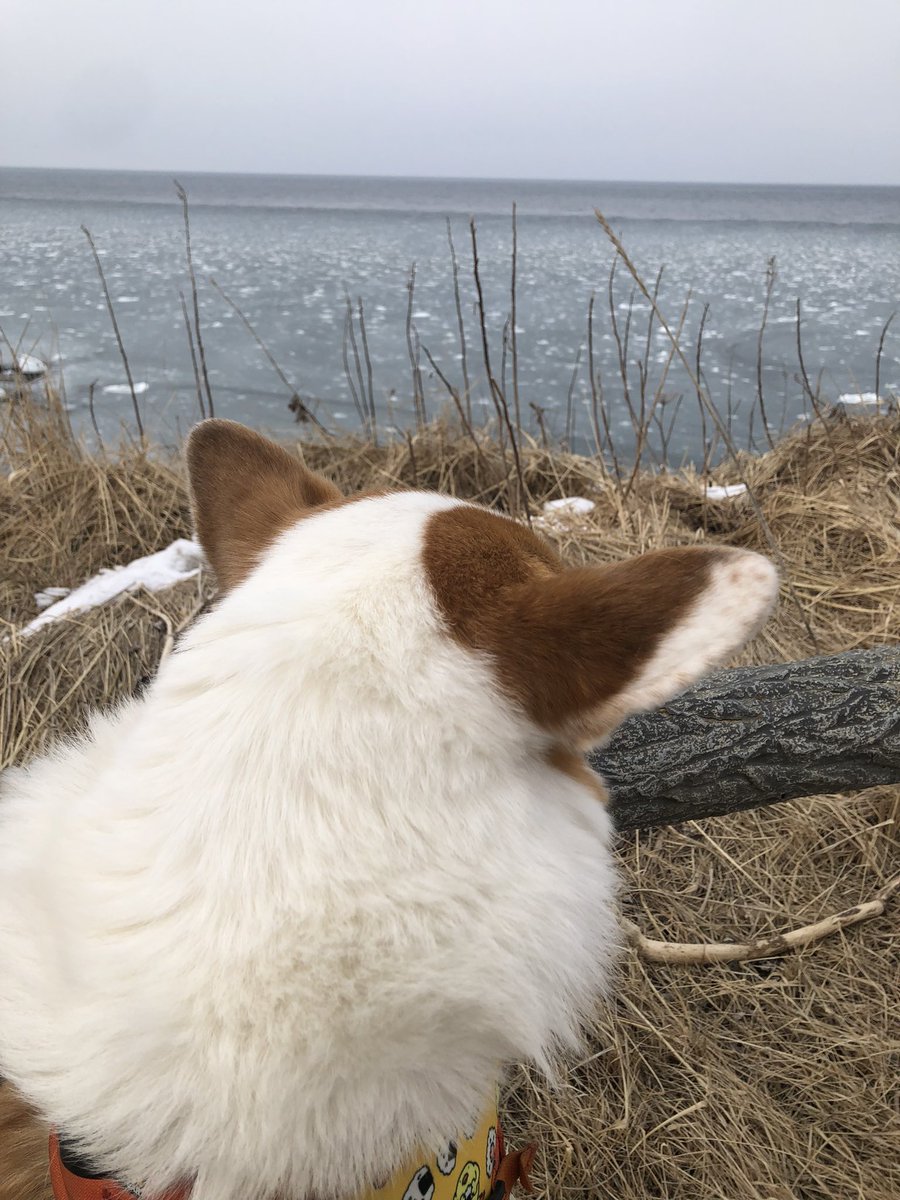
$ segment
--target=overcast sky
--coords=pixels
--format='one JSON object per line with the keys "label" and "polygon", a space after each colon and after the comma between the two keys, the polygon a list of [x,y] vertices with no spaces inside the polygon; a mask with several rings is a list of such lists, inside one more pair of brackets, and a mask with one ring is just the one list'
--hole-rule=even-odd
{"label": "overcast sky", "polygon": [[353,174],[900,184],[900,0],[262,0],[4,0],[0,165]]}

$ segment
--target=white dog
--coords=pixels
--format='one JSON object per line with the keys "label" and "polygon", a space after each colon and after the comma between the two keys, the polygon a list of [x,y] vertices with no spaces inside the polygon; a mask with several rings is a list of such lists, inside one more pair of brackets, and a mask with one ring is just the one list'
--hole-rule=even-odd
{"label": "white dog", "polygon": [[778,588],[775,570],[757,554],[721,548],[669,549],[607,567],[566,570],[552,549],[521,524],[473,505],[421,491],[346,499],[282,448],[231,422],[206,421],[190,436],[188,459],[197,533],[225,594],[169,657],[146,695],[94,720],[89,735],[4,778],[0,811],[0,1070],[93,1165],[150,1195],[187,1183],[195,1200],[353,1197],[412,1161],[421,1147],[445,1147],[490,1107],[504,1063],[526,1059],[547,1069],[558,1046],[572,1044],[605,982],[616,942],[615,887],[605,793],[580,756],[630,713],[662,703],[742,644],[768,613]]}

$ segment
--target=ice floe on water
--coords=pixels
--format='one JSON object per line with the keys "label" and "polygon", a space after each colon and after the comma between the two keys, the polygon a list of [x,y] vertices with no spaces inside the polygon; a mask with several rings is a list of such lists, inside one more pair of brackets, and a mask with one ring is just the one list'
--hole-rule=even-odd
{"label": "ice floe on water", "polygon": [[26,380],[37,379],[46,373],[46,364],[40,359],[33,355],[22,353],[12,355],[9,351],[4,352],[0,351],[0,378],[9,379],[20,376]]}
{"label": "ice floe on water", "polygon": [[[127,384],[113,384],[104,386],[102,390],[105,394],[118,395],[131,395],[131,387]],[[135,395],[139,395],[143,394],[149,390],[149,383],[142,381],[134,383],[134,391]]]}
{"label": "ice floe on water", "polygon": [[36,602],[44,611],[20,631],[24,635],[32,634],[47,624],[68,615],[102,605],[124,592],[140,586],[152,591],[161,591],[179,582],[196,576],[204,562],[203,554],[198,544],[188,539],[177,539],[163,550],[134,560],[126,565],[113,568],[106,568],[72,591],[62,588],[49,587],[34,595]]}

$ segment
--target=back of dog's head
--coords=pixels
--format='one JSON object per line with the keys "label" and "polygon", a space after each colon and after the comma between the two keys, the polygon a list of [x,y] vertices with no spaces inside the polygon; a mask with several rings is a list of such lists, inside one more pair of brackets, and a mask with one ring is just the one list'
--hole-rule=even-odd
{"label": "back of dog's head", "polygon": [[319,1195],[343,1196],[392,1171],[419,1145],[447,1145],[486,1103],[504,1061],[529,1058],[547,1068],[559,1043],[572,1043],[605,981],[616,943],[615,883],[602,790],[577,757],[631,712],[661,703],[738,646],[765,616],[776,589],[775,571],[755,554],[725,549],[666,550],[614,565],[570,570],[536,533],[498,513],[433,493],[395,492],[347,498],[288,451],[231,422],[208,421],[188,441],[188,464],[196,531],[221,587],[220,600],[185,636],[142,699],[94,723],[90,737],[14,782],[0,869],[0,1062],[47,1115],[111,1171],[158,1189],[191,1177],[197,1200]]}

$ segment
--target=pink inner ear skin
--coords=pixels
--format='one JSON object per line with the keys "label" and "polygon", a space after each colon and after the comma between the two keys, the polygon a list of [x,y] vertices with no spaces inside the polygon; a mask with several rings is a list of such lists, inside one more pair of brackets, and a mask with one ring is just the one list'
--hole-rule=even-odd
{"label": "pink inner ear skin", "polygon": [[235,422],[211,419],[194,426],[187,443],[187,462],[196,534],[224,592],[232,589],[250,573],[265,550],[282,531],[313,510],[344,501],[337,486],[309,470],[283,447]]}
{"label": "pink inner ear skin", "polygon": [[474,507],[459,507],[432,516],[426,533],[424,564],[440,610],[453,636],[465,647],[492,657],[501,687],[534,722],[569,745],[584,748],[601,740],[630,712],[662,703],[742,644],[769,610],[777,590],[777,576],[768,561],[753,553],[725,548],[695,547],[657,551],[610,566],[566,570],[554,552],[525,528]]}

